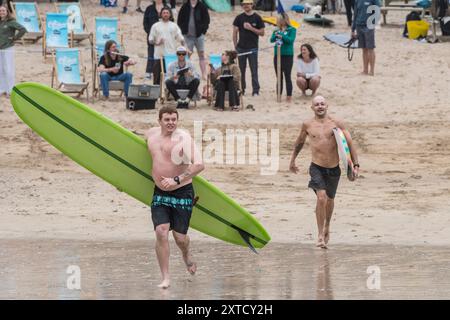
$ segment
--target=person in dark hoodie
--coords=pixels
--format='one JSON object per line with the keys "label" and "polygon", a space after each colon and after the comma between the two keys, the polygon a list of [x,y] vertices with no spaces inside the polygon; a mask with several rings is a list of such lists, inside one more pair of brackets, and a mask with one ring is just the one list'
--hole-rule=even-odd
{"label": "person in dark hoodie", "polygon": [[182,5],[178,14],[177,23],[181,30],[185,40],[186,45],[191,54],[196,47],[199,58],[200,69],[202,74],[202,78],[206,80],[205,41],[205,35],[209,27],[210,19],[208,9],[205,4],[198,0],[190,0]]}
{"label": "person in dark hoodie", "polygon": [[5,93],[8,99],[15,82],[15,64],[14,59],[15,55],[14,48],[14,41],[18,40],[26,33],[26,29],[14,19],[7,8],[6,4],[2,4],[0,7],[0,96]]}

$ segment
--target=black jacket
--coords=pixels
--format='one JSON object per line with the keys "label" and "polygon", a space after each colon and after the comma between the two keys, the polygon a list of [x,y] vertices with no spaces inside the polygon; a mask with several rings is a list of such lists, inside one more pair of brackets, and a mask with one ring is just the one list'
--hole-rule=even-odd
{"label": "black jacket", "polygon": [[[150,4],[146,9],[144,15],[143,24],[145,32],[149,35],[152,26],[159,21],[159,12],[157,12],[155,4]],[[163,1],[163,5],[168,8],[167,2],[168,1]]]}
{"label": "black jacket", "polygon": [[156,9],[156,6],[153,4],[147,7],[144,14],[143,24],[145,32],[149,35],[152,26],[159,21],[159,14]]}
{"label": "black jacket", "polygon": [[[209,26],[210,20],[208,9],[204,3],[199,0],[194,10],[194,15],[196,31],[196,36],[198,37],[207,32]],[[178,14],[177,23],[181,30],[183,35],[188,34],[189,23],[190,13],[191,6],[189,0],[187,3],[183,4]]]}

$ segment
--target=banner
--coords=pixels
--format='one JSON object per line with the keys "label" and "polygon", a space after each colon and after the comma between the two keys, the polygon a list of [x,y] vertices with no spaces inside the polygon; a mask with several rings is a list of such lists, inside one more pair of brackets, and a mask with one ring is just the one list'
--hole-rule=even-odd
{"label": "banner", "polygon": [[80,68],[79,53],[79,49],[56,49],[56,55],[57,75],[59,82],[67,84],[81,84]]}
{"label": "banner", "polygon": [[81,13],[81,10],[78,4],[74,3],[75,4],[67,3],[62,3],[57,5],[61,13],[67,13],[69,17],[68,18],[68,30],[69,32],[73,31],[76,34],[83,33],[84,30],[83,25],[83,21]]}
{"label": "banner", "polygon": [[96,42],[95,44],[99,57],[103,54],[105,43],[109,40],[115,40],[119,47],[118,34],[118,18],[111,18],[95,17],[95,36]]}
{"label": "banner", "polygon": [[64,13],[46,13],[46,47],[69,47],[68,38],[68,28],[67,26],[68,14]]}
{"label": "banner", "polygon": [[16,18],[18,23],[22,24],[26,28],[28,32],[41,32],[39,25],[39,20],[37,11],[34,3],[21,3],[17,2],[19,3],[15,3]]}

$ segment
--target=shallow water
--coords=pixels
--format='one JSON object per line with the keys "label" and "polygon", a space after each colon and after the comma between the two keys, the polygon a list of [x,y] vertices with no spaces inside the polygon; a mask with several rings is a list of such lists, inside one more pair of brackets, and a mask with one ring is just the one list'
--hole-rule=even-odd
{"label": "shallow water", "polygon": [[[257,255],[247,249],[219,242],[193,242],[193,256],[198,265],[198,272],[194,277],[187,273],[178,250],[172,240],[170,267],[172,283],[170,289],[164,290],[155,287],[161,279],[152,241],[117,241],[111,242],[31,239],[27,240],[0,240],[0,299],[7,299],[450,299],[450,247],[413,247],[336,245],[327,250],[319,249],[309,244],[270,244]],[[74,275],[68,266],[79,266],[81,289],[68,289],[67,279]]]}

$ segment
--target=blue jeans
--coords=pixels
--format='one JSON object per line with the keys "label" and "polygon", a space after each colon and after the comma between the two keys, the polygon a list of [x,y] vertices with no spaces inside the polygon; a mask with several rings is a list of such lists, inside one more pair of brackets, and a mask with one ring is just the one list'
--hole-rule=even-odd
{"label": "blue jeans", "polygon": [[238,57],[239,65],[241,73],[241,86],[243,91],[247,90],[246,89],[246,83],[245,76],[247,64],[247,60],[249,61],[250,71],[251,71],[252,87],[252,93],[259,93],[260,87],[258,79],[258,53],[257,48],[253,49],[247,49],[237,48],[237,52],[240,53],[251,51],[254,51],[250,54],[241,56]]}
{"label": "blue jeans", "polygon": [[125,95],[127,98],[130,84],[132,83],[132,74],[127,72],[123,73],[119,75],[111,76],[106,72],[101,72],[100,75],[100,82],[103,94],[105,97],[109,97],[109,82],[112,81],[120,81],[124,82],[124,89]]}

